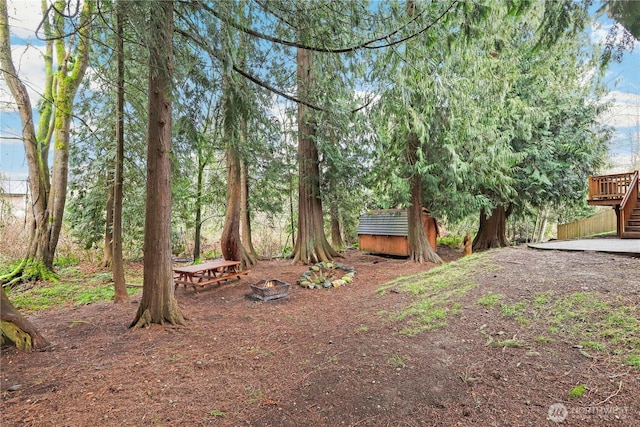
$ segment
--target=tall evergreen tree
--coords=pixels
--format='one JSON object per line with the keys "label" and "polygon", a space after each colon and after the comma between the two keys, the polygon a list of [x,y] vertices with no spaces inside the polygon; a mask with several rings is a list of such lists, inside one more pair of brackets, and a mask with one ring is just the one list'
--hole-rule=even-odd
{"label": "tall evergreen tree", "polygon": [[139,307],[131,326],[143,327],[153,323],[160,324],[184,324],[184,319],[174,295],[174,289],[171,256],[171,156],[172,103],[171,99],[173,68],[173,1],[149,1],[149,30],[147,43],[149,48],[149,80],[147,176],[147,195],[146,200],[143,292]]}

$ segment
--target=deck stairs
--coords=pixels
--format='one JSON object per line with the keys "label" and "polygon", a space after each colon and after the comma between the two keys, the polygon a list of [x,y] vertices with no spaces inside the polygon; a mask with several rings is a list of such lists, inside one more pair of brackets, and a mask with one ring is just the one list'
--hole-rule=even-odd
{"label": "deck stairs", "polygon": [[636,202],[631,214],[625,225],[624,229],[624,233],[630,238],[640,238],[640,198]]}
{"label": "deck stairs", "polygon": [[640,184],[638,171],[628,173],[596,176],[589,177],[589,195],[588,204],[592,205],[611,206],[615,209],[617,218],[617,233],[619,238],[640,239]]}

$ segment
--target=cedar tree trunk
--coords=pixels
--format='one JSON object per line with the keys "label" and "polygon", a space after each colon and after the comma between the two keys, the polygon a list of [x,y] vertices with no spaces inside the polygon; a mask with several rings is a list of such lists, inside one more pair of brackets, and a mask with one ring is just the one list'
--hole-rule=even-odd
{"label": "cedar tree trunk", "polygon": [[226,151],[227,175],[227,187],[226,210],[225,222],[221,238],[221,248],[224,259],[230,260],[243,261],[242,252],[242,244],[240,238],[240,197],[241,193],[240,178],[240,166],[239,153],[232,147],[228,147]]}
{"label": "cedar tree trunk", "polygon": [[241,161],[240,167],[241,171],[241,222],[240,226],[242,245],[244,249],[244,254],[247,260],[247,265],[255,265],[259,258],[252,243],[251,218],[249,204],[249,180],[246,162]]}
{"label": "cedar tree trunk", "polygon": [[[420,174],[412,169],[412,176],[409,178],[411,191],[411,206],[408,207],[407,218],[408,216],[408,232],[409,254],[410,259],[420,263],[425,262],[442,263],[442,260],[432,248],[427,238],[425,230],[422,201],[422,183]],[[417,152],[420,148],[419,140],[416,134],[412,132],[409,134],[407,144],[407,158],[409,165],[414,166],[417,161]]]}
{"label": "cedar tree trunk", "polygon": [[[310,264],[322,261],[329,261],[338,254],[327,241],[324,230],[323,215],[319,183],[320,179],[318,151],[315,142],[315,127],[306,106],[298,103],[298,151],[299,173],[299,198],[298,233],[294,250],[294,262],[300,262],[304,264]],[[297,76],[299,96],[304,100],[310,92],[309,88],[312,83],[311,71],[312,67],[312,59],[311,52],[302,48],[297,48]]]}
{"label": "cedar tree trunk", "polygon": [[484,207],[481,211],[479,229],[473,242],[473,251],[493,248],[508,247],[509,242],[506,236],[506,221],[513,209],[513,205],[510,205],[506,211],[502,205],[497,205],[492,211],[488,218]]}
{"label": "cedar tree trunk", "polygon": [[117,44],[116,48],[117,66],[117,107],[116,130],[116,152],[114,178],[112,234],[113,241],[112,250],[112,272],[114,284],[114,303],[128,302],[129,296],[127,292],[124,271],[124,265],[122,245],[122,221],[123,199],[123,177],[124,155],[124,86],[125,82],[124,75],[123,5],[122,0],[118,0],[116,6],[116,36]]}
{"label": "cedar tree trunk", "polygon": [[223,257],[228,260],[241,261],[244,268],[243,251],[240,237],[241,185],[240,154],[238,149],[240,145],[238,127],[239,123],[236,115],[237,100],[228,75],[224,73],[222,77],[223,93],[224,136],[226,143],[227,188],[225,221],[220,243]]}
{"label": "cedar tree trunk", "polygon": [[130,326],[143,327],[150,324],[184,324],[184,318],[174,296],[171,245],[171,100],[171,84],[173,72],[173,53],[172,42],[173,20],[173,1],[154,1],[150,3],[149,58],[149,81],[147,172],[144,251],[143,294],[136,316]]}

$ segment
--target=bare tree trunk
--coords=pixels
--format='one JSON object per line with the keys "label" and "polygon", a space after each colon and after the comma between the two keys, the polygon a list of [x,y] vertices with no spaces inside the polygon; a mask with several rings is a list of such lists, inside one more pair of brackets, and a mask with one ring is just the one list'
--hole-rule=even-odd
{"label": "bare tree trunk", "polygon": [[247,265],[255,265],[259,258],[254,247],[252,240],[251,217],[249,203],[249,180],[246,162],[241,160],[240,168],[241,170],[241,225],[240,223],[242,246],[244,249],[247,260]]}
{"label": "bare tree trunk", "polygon": [[336,248],[343,248],[345,245],[342,236],[341,224],[340,219],[337,203],[333,202],[330,207],[331,234],[332,247]]}
{"label": "bare tree trunk", "polygon": [[172,43],[173,21],[173,1],[150,1],[149,60],[149,81],[147,173],[144,255],[143,294],[137,313],[131,325],[137,327],[143,327],[150,324],[184,324],[184,318],[174,296],[171,251],[171,104],[171,84],[173,72],[173,54]]}
{"label": "bare tree trunk", "polygon": [[[315,143],[315,127],[308,108],[302,104],[298,104],[298,133],[299,193],[298,234],[294,249],[294,262],[300,262],[306,264],[329,261],[338,254],[327,241],[324,230],[324,223],[319,181],[320,177],[318,152]],[[312,84],[312,56],[310,51],[302,48],[297,48],[297,71],[298,89],[301,99],[306,98],[310,92],[309,88]]]}
{"label": "bare tree trunk", "polygon": [[0,346],[8,345],[12,345],[21,350],[44,350],[50,345],[40,334],[32,324],[16,310],[8,298],[4,290],[0,290],[1,295],[0,316]]}
{"label": "bare tree trunk", "polygon": [[104,243],[103,258],[100,264],[100,267],[108,268],[112,266],[113,256],[113,218],[114,212],[113,208],[114,200],[114,187],[113,176],[109,171],[107,179],[107,196],[105,213],[106,215],[104,239]]}
{"label": "bare tree trunk", "polygon": [[541,242],[544,238],[546,228],[548,223],[549,211],[546,206],[539,207],[538,214],[536,220],[536,227],[534,237],[532,241],[537,242]]}
{"label": "bare tree trunk", "polygon": [[201,253],[201,241],[202,219],[202,207],[203,185],[205,163],[203,160],[200,148],[198,151],[198,170],[196,186],[196,205],[195,207],[196,211],[195,224],[194,247],[193,256],[194,260],[200,259]]}
{"label": "bare tree trunk", "polygon": [[[408,207],[407,218],[408,216],[408,232],[409,254],[410,259],[420,263],[425,262],[442,263],[442,260],[432,248],[427,238],[424,223],[422,200],[422,183],[420,174],[414,170],[411,177],[409,178],[411,191],[411,206]],[[408,163],[413,167],[417,161],[417,152],[420,148],[418,137],[415,133],[410,133],[408,137],[407,146],[407,157]]]}
{"label": "bare tree trunk", "polygon": [[511,205],[505,210],[502,205],[497,205],[492,211],[488,218],[484,207],[481,211],[479,229],[473,242],[473,251],[493,248],[508,247],[509,242],[506,236],[506,221],[513,209],[513,205]]}
{"label": "bare tree trunk", "polygon": [[329,167],[329,179],[328,177],[329,185],[329,212],[330,222],[331,242],[333,247],[337,250],[339,250],[345,246],[343,241],[341,225],[340,214],[338,199],[337,179],[336,178],[337,172],[333,161],[329,160],[328,169]]}
{"label": "bare tree trunk", "polygon": [[114,296],[114,303],[128,302],[129,298],[126,287],[122,243],[122,220],[123,198],[123,177],[124,155],[124,83],[124,52],[123,29],[123,0],[118,0],[116,6],[116,36],[117,44],[116,48],[117,66],[117,109],[116,132],[116,151],[114,179],[113,218],[113,226],[112,235],[113,239],[112,268],[115,295]]}

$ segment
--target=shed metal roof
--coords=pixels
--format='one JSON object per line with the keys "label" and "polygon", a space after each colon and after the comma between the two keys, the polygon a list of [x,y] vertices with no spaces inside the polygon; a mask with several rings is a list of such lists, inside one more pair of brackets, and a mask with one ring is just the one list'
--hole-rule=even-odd
{"label": "shed metal roof", "polygon": [[364,234],[369,235],[398,236],[408,236],[408,227],[407,210],[395,210],[393,211],[379,211],[366,214],[361,216],[358,228],[358,235]]}

